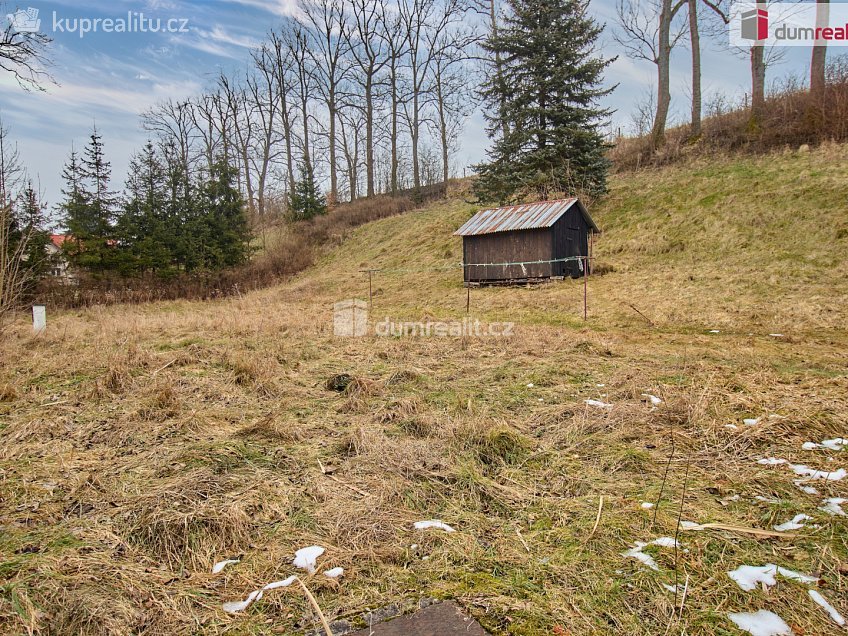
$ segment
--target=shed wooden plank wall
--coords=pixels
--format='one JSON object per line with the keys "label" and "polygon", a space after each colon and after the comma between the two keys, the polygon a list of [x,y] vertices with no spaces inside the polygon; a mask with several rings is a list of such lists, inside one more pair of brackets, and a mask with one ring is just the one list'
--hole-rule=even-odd
{"label": "shed wooden plank wall", "polygon": [[[581,213],[574,206],[553,225],[553,247],[554,259],[559,259],[577,256],[588,256],[588,234],[590,227]],[[583,275],[582,263],[576,261],[569,261],[554,264],[556,275],[578,277]]]}
{"label": "shed wooden plank wall", "polygon": [[[553,242],[551,228],[525,230],[470,236],[464,237],[463,244],[464,262],[472,264],[539,261],[552,259]],[[552,263],[526,265],[494,266],[473,265],[465,267],[465,281],[508,280],[549,277],[553,275]]]}

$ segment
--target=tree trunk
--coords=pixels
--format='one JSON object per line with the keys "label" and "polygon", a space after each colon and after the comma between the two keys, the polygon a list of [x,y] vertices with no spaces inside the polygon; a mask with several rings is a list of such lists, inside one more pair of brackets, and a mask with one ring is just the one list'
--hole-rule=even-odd
{"label": "tree trunk", "polygon": [[413,185],[416,190],[421,187],[420,162],[418,153],[419,135],[419,95],[417,89],[413,95],[413,111],[411,137],[411,145],[413,168]]}
{"label": "tree trunk", "polygon": [[308,110],[308,100],[304,94],[301,102],[303,133],[303,158],[305,163],[311,166],[309,143],[309,133]]}
{"label": "tree trunk", "polygon": [[[827,40],[818,39],[813,47],[812,51],[810,71],[810,91],[815,96],[819,96],[823,95],[826,83],[825,74],[827,46]],[[817,0],[816,13],[816,27],[824,27],[828,26],[829,20],[829,0]]]}
{"label": "tree trunk", "polygon": [[449,178],[449,150],[448,143],[447,120],[445,109],[445,102],[442,83],[441,76],[437,76],[437,81],[436,85],[439,123],[439,127],[442,156],[442,170],[443,168],[442,182],[446,185]]}
{"label": "tree trunk", "polygon": [[[500,120],[502,135],[506,137],[509,130],[509,125],[506,116],[506,101],[504,95],[502,76],[502,59],[499,51],[495,51],[495,70],[497,81],[499,85],[500,103]],[[490,0],[490,10],[491,32],[494,37],[497,37],[498,32],[496,0]]]}
{"label": "tree trunk", "polygon": [[399,168],[398,149],[398,112],[399,104],[397,84],[397,69],[393,66],[391,73],[391,190],[392,194],[396,194],[398,190],[398,172]]}
{"label": "tree trunk", "polygon": [[370,70],[366,82],[365,92],[366,104],[366,166],[367,196],[372,197],[375,193],[374,157],[373,140],[373,119],[374,115],[373,96],[373,76]]}
{"label": "tree trunk", "polygon": [[688,0],[690,40],[692,55],[692,93],[691,116],[691,136],[694,138],[700,137],[701,133],[702,96],[701,89],[701,61],[700,38],[698,23],[697,8],[698,0]]}
{"label": "tree trunk", "polygon": [[671,50],[670,35],[672,16],[672,0],[662,0],[662,7],[659,19],[657,63],[658,74],[657,97],[656,111],[651,136],[654,149],[659,148],[663,142],[671,97],[669,85],[670,81],[670,58]]}
{"label": "tree trunk", "polygon": [[288,108],[288,104],[285,92],[285,88],[281,86],[281,99],[280,103],[281,113],[281,119],[283,126],[283,134],[285,139],[286,159],[286,167],[289,189],[289,193],[293,192],[295,187],[295,176],[292,137],[292,124]]}
{"label": "tree trunk", "polygon": [[335,205],[338,201],[338,185],[336,163],[336,117],[335,88],[331,87],[329,93],[328,107],[329,125],[329,152],[330,174],[330,191],[328,199],[331,205]]}
{"label": "tree trunk", "polygon": [[750,55],[752,82],[751,113],[751,118],[754,122],[761,116],[765,100],[765,70],[764,47],[759,44],[754,44],[750,50]]}

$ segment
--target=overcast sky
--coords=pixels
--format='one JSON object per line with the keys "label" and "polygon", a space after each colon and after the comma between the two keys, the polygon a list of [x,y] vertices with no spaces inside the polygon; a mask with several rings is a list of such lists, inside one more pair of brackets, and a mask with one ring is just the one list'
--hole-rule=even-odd
{"label": "overcast sky", "polygon": [[[131,153],[141,147],[148,136],[139,127],[139,113],[166,98],[180,99],[200,92],[223,69],[228,71],[245,67],[252,47],[291,10],[295,0],[151,0],[131,2],[126,0],[31,0],[19,1],[17,6],[38,8],[42,31],[54,38],[50,48],[54,64],[51,72],[59,85],[46,85],[47,92],[24,92],[7,73],[0,75],[0,113],[33,176],[38,179],[51,207],[60,200],[61,170],[73,143],[82,148],[94,122],[102,134],[113,167],[114,189],[121,189]],[[619,86],[606,100],[606,106],[615,109],[612,126],[629,130],[634,104],[654,87],[655,66],[646,62],[628,59],[609,35],[615,27],[614,0],[593,0],[590,10],[600,22],[608,24],[601,51],[607,56],[620,56],[607,72],[607,83]],[[188,19],[188,33],[87,33],[53,32],[54,17],[67,28],[66,18],[126,18],[128,11],[143,11],[146,17]],[[703,82],[705,99],[716,91],[738,98],[750,85],[748,62],[727,50],[720,41],[705,41],[704,45]],[[672,116],[679,121],[688,117],[689,52],[682,46],[674,51],[672,81]],[[467,121],[456,163],[467,166],[484,158],[487,143],[482,116],[478,112]],[[771,78],[789,73],[806,74],[809,49],[790,49],[786,60],[771,72]],[[0,19],[16,7],[14,2],[6,2]]]}

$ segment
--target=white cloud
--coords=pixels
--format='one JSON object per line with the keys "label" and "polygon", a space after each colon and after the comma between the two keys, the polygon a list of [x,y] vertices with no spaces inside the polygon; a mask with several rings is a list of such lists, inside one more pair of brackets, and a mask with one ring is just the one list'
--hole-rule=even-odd
{"label": "white cloud", "polygon": [[207,31],[198,29],[198,33],[201,37],[208,38],[216,42],[233,46],[250,49],[255,48],[259,45],[259,41],[252,36],[232,34],[219,25],[215,25],[211,31]]}
{"label": "white cloud", "polygon": [[299,12],[298,4],[297,0],[230,0],[231,3],[257,8],[281,17],[292,16],[296,16]]}

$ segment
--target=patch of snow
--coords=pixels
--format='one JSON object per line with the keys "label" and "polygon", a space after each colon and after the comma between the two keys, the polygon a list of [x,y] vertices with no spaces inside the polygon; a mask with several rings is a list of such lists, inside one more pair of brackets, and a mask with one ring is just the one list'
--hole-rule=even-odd
{"label": "patch of snow", "polygon": [[253,590],[244,601],[238,601],[228,602],[223,604],[223,610],[228,613],[236,613],[241,612],[247,609],[251,603],[262,598],[263,592],[260,590]]}
{"label": "patch of snow", "polygon": [[826,610],[834,622],[841,626],[846,625],[846,620],[820,593],[815,590],[808,590],[808,593],[812,600]]}
{"label": "patch of snow", "polygon": [[753,636],[791,636],[793,632],[789,626],[778,616],[772,612],[765,610],[760,610],[754,613],[747,612],[733,613],[728,613],[728,618],[740,629],[747,632]]}
{"label": "patch of snow", "polygon": [[335,579],[341,577],[344,573],[344,568],[340,567],[336,567],[325,571],[324,576]]}
{"label": "patch of snow", "polygon": [[807,450],[823,449],[837,451],[848,448],[848,439],[842,438],[841,437],[832,439],[824,440],[820,443],[810,442],[806,442],[802,445],[802,449]]}
{"label": "patch of snow", "polygon": [[806,524],[802,523],[813,518],[803,513],[797,515],[791,520],[779,525],[775,525],[774,529],[781,532],[800,529]]}
{"label": "patch of snow", "polygon": [[785,578],[798,581],[805,584],[813,584],[818,582],[818,578],[810,575],[806,575],[783,567],[778,567],[778,573]]}
{"label": "patch of snow", "polygon": [[738,428],[739,427],[734,424],[725,424],[724,427],[733,430],[737,430]]}
{"label": "patch of snow", "polygon": [[843,479],[848,476],[848,472],[844,469],[839,469],[835,471],[824,471],[813,469],[804,465],[789,464],[796,474],[807,477],[811,479],[823,479],[829,481],[838,481]]}
{"label": "patch of snow", "polygon": [[641,393],[641,397],[645,398],[650,401],[652,405],[657,406],[663,403],[663,400],[656,396],[651,394],[645,393]]}
{"label": "patch of snow", "polygon": [[787,579],[794,580],[807,584],[817,583],[818,578],[771,564],[767,564],[763,566],[755,566],[743,565],[734,570],[727,572],[728,576],[737,583],[742,590],[747,591],[751,591],[757,588],[760,583],[769,588],[776,584],[776,576],[779,574]]}
{"label": "patch of snow", "polygon": [[755,566],[743,565],[734,570],[727,572],[728,576],[739,585],[740,588],[745,591],[751,591],[757,588],[758,584],[762,583],[768,586],[773,586],[776,582],[777,567],[771,563],[764,566]]}
{"label": "patch of snow", "polygon": [[770,504],[775,504],[779,503],[779,500],[772,498],[765,497],[760,495],[756,495],[758,496],[755,496],[755,500]]}
{"label": "patch of snow", "polygon": [[793,480],[793,482],[799,489],[805,493],[814,495],[819,494],[819,491],[815,488],[811,486],[805,485],[805,480]]}
{"label": "patch of snow", "polygon": [[670,537],[661,537],[656,539],[651,542],[652,545],[656,545],[662,547],[670,547],[668,548],[680,547],[680,543],[676,542],[674,538]]}
{"label": "patch of snow", "polygon": [[267,584],[263,586],[262,590],[271,590],[289,586],[297,580],[295,574],[283,580],[272,582]]}
{"label": "patch of snow", "polygon": [[592,399],[588,399],[584,401],[587,405],[599,408],[606,409],[611,409],[613,404],[606,403],[602,401]]}
{"label": "patch of snow", "polygon": [[743,419],[743,423],[747,426],[753,426],[757,424],[761,421],[761,418],[745,418],[747,419]]}
{"label": "patch of snow", "polygon": [[455,531],[455,529],[440,520],[427,520],[425,521],[419,521],[414,523],[415,529],[422,530],[432,528],[440,529],[450,533]]}
{"label": "patch of snow", "polygon": [[785,464],[789,462],[785,459],[773,458],[764,458],[757,461],[758,464],[763,465],[769,465],[771,466]]}
{"label": "patch of snow", "polygon": [[526,386],[528,387],[526,388],[533,388],[536,386],[532,383],[528,383]]}
{"label": "patch of snow", "polygon": [[653,508],[655,504],[650,502],[642,502],[641,504],[641,508],[644,509],[648,510]]}
{"label": "patch of snow", "polygon": [[835,516],[846,516],[846,512],[842,509],[841,504],[848,503],[848,499],[842,498],[829,498],[824,500],[823,506],[818,509]]}
{"label": "patch of snow", "polygon": [[664,583],[662,583],[662,586],[668,591],[672,593],[673,593],[677,592],[677,586]]}
{"label": "patch of snow", "polygon": [[310,546],[310,547],[299,549],[295,554],[295,558],[293,561],[293,565],[298,568],[307,570],[310,574],[315,572],[317,559],[325,552],[325,548],[318,546]]}
{"label": "patch of snow", "polygon": [[598,383],[600,384],[596,384],[596,387],[600,388],[604,388],[606,385],[603,383]]}
{"label": "patch of snow", "polygon": [[784,337],[784,335],[780,333],[769,333],[771,334],[767,334],[771,337],[780,338],[780,337]]}
{"label": "patch of snow", "polygon": [[634,547],[621,554],[622,556],[636,559],[651,569],[659,571],[659,567],[655,559],[650,555],[643,552],[644,548],[650,545],[656,545],[660,547],[673,547],[676,545],[680,548],[680,544],[670,537],[661,537],[646,543],[639,541],[635,542]]}
{"label": "patch of snow", "polygon": [[228,559],[215,563],[212,568],[212,573],[217,574],[221,572],[228,565],[232,564],[236,564],[240,562],[240,559]]}
{"label": "patch of snow", "polygon": [[721,333],[720,332],[720,330],[714,329],[713,330],[709,330],[708,333],[715,334]]}
{"label": "patch of snow", "polygon": [[642,552],[643,549],[647,544],[637,541],[635,547],[621,554],[625,557],[633,558],[641,562],[652,570],[658,571],[659,567],[655,559],[651,556]]}

